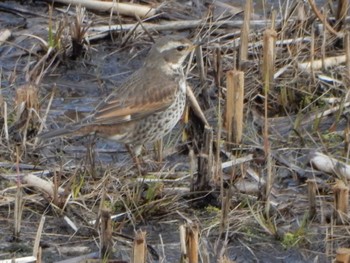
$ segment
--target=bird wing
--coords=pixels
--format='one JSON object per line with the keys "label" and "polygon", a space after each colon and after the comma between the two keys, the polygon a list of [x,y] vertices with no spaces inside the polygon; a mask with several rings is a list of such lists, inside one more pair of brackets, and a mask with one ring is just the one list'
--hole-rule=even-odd
{"label": "bird wing", "polygon": [[169,79],[169,77],[162,74],[156,76],[149,74],[144,69],[140,69],[129,77],[124,83],[101,103],[98,106],[93,114],[86,119],[87,121],[82,121],[88,124],[116,124],[128,122],[142,118],[167,108],[172,104],[179,88],[175,79]]}

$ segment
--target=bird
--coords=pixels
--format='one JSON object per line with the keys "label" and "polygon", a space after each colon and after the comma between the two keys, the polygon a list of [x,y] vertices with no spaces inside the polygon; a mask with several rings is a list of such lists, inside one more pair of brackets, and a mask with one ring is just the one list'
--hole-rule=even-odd
{"label": "bird", "polygon": [[183,71],[183,66],[186,58],[196,46],[196,45],[186,38],[179,38],[171,36],[167,36],[158,39],[151,48],[144,62],[143,66],[132,74],[117,88],[100,103],[96,107],[89,115],[81,120],[68,125],[62,128],[56,129],[39,134],[40,139],[46,139],[69,135],[78,135],[82,136],[91,134],[95,134],[99,137],[105,138],[119,142],[131,147],[136,157],[140,155],[143,145],[160,139],[170,132],[181,118],[186,104],[186,89],[187,87],[186,78]]}

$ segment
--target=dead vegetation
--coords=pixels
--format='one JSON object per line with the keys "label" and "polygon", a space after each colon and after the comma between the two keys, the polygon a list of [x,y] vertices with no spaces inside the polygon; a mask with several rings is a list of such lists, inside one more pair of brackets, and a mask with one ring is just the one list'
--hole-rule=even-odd
{"label": "dead vegetation", "polygon": [[[149,3],[139,14],[114,10],[110,14],[89,12],[82,7],[53,6],[42,3],[32,10],[30,4],[21,7],[4,2],[0,7],[4,14],[22,14],[32,27],[27,30],[21,27],[23,21],[15,17],[9,18],[13,25],[0,32],[0,111],[0,177],[0,230],[4,235],[0,239],[0,260],[24,257],[29,261],[57,262],[65,258],[72,258],[73,262],[94,258],[124,262],[276,262],[279,256],[290,262],[328,262],[335,258],[340,262],[349,262],[349,144],[350,22],[348,1],[339,0],[336,6],[324,5],[322,13],[320,6],[310,2],[291,1],[289,6],[280,6],[269,14],[263,9],[254,11],[250,0],[242,9],[220,1],[202,3],[198,1]],[[140,177],[122,146],[93,138],[63,138],[48,142],[39,141],[36,135],[48,126],[63,125],[91,110],[80,105],[79,99],[89,106],[98,102],[88,98],[104,97],[126,72],[140,66],[145,51],[159,34],[180,34],[202,43],[191,56],[186,70],[194,95],[184,117],[184,125],[180,125],[158,146],[147,145],[143,154],[146,176]],[[34,26],[45,23],[44,29]]]}

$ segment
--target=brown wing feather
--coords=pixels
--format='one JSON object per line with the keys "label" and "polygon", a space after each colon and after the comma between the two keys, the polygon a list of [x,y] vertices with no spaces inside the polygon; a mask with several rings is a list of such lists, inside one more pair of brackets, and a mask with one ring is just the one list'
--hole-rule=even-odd
{"label": "brown wing feather", "polygon": [[87,118],[87,123],[102,124],[115,124],[127,122],[147,116],[170,106],[175,98],[178,86],[175,80],[172,80],[161,74],[156,77],[152,76],[144,69],[140,69],[131,76],[116,90],[102,102],[91,116]]}

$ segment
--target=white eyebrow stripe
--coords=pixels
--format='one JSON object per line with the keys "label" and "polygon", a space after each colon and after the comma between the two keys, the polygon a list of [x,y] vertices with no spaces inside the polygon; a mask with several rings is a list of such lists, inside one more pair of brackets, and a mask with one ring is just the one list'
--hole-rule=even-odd
{"label": "white eyebrow stripe", "polygon": [[182,45],[186,45],[187,44],[183,44],[180,42],[170,42],[165,45],[161,47],[159,47],[157,48],[159,52],[163,52],[167,50],[173,49],[174,47]]}

